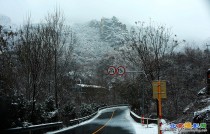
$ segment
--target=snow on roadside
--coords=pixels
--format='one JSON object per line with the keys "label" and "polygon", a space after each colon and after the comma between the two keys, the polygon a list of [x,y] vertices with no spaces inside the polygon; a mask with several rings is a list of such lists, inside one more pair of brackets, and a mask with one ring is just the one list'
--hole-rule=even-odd
{"label": "snow on roadside", "polygon": [[[145,123],[145,125],[140,124],[133,120],[133,119],[130,115],[130,110],[128,109],[126,110],[126,114],[125,118],[130,122],[134,129],[135,133],[136,134],[157,134],[158,132],[157,124],[149,124],[148,127]],[[98,114],[91,119],[76,125],[68,127],[66,127],[62,129],[52,132],[48,132],[47,134],[52,134],[58,132],[62,132],[73,128],[78,126],[86,124],[92,121],[97,118],[100,114],[106,111],[106,112],[108,111],[112,111],[116,108],[114,106],[113,108],[109,108],[105,109],[99,111]],[[170,125],[166,123],[165,120],[162,120],[163,126],[161,127],[165,130],[170,130],[169,126]],[[178,134],[178,132],[174,131],[163,131],[163,134]]]}
{"label": "snow on roadside", "polygon": [[[135,130],[135,133],[138,134],[157,134],[158,132],[157,124],[150,124],[147,126],[146,124],[144,125],[141,124],[136,122],[130,115],[130,111],[129,108],[126,112],[126,119],[128,119],[133,126]],[[163,126],[161,127],[165,130],[167,129],[169,130],[169,124],[166,123],[165,120],[162,120]],[[172,131],[163,131],[163,134],[177,134],[177,132]]]}

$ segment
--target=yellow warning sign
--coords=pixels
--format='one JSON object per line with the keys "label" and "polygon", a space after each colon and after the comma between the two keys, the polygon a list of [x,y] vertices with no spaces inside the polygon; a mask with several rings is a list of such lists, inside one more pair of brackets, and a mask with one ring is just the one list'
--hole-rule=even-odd
{"label": "yellow warning sign", "polygon": [[153,98],[156,99],[158,98],[158,94],[160,94],[161,98],[167,98],[166,93],[166,81],[162,80],[160,82],[160,93],[158,93],[158,88],[159,84],[158,86],[158,81],[154,81],[152,82],[153,90]]}

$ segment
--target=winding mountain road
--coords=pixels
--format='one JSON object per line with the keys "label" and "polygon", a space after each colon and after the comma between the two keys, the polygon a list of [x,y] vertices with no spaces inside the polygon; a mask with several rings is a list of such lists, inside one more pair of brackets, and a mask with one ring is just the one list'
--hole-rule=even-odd
{"label": "winding mountain road", "polygon": [[129,111],[129,108],[126,106],[119,106],[121,107],[117,107],[105,109],[99,112],[99,114],[94,118],[87,122],[66,130],[62,132],[64,133],[67,134],[135,134],[135,131],[130,120],[129,119],[128,115]]}

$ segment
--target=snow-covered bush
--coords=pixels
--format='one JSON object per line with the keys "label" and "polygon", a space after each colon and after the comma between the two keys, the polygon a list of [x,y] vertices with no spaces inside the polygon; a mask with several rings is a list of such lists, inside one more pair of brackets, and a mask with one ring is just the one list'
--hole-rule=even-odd
{"label": "snow-covered bush", "polygon": [[92,109],[93,112],[97,111],[100,106],[96,103],[92,103],[91,105]]}
{"label": "snow-covered bush", "polygon": [[44,105],[45,103],[45,112],[51,112],[56,110],[55,103],[55,101],[53,97],[51,96],[46,99]]}
{"label": "snow-covered bush", "polygon": [[67,123],[69,120],[77,118],[76,117],[76,108],[74,104],[72,103],[66,103],[68,104],[64,105],[62,109],[60,110],[62,121],[64,121],[64,123]]}
{"label": "snow-covered bush", "polygon": [[34,120],[33,124],[40,124],[46,121],[45,120],[45,119],[43,115],[44,111],[44,107],[43,104],[39,103],[37,103],[35,107],[34,114]]}
{"label": "snow-covered bush", "polygon": [[87,116],[93,113],[94,112],[91,104],[82,103],[79,109],[80,109],[79,117],[80,115],[82,117]]}
{"label": "snow-covered bush", "polygon": [[3,123],[1,123],[0,128],[5,128],[12,127],[23,126],[20,124],[22,124],[21,122],[25,121],[27,118],[29,113],[27,111],[28,107],[28,103],[22,94],[18,94],[16,93],[10,96],[0,96],[0,118]]}
{"label": "snow-covered bush", "polygon": [[44,113],[43,111],[42,117],[43,117],[45,122],[52,122],[57,121],[58,113],[58,111],[55,106],[55,101],[53,97],[51,96],[50,96],[45,100],[44,104],[43,109],[44,107]]}

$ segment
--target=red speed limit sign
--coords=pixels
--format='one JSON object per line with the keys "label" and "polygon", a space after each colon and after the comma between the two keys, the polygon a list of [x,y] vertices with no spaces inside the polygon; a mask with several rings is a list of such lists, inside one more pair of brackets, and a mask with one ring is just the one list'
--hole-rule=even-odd
{"label": "red speed limit sign", "polygon": [[109,75],[113,75],[117,74],[120,75],[124,75],[126,71],[125,67],[124,66],[120,66],[116,68],[115,66],[109,66],[108,70],[107,71]]}

